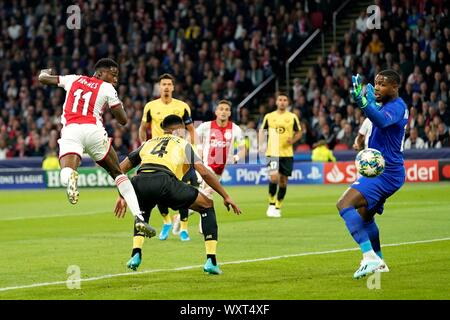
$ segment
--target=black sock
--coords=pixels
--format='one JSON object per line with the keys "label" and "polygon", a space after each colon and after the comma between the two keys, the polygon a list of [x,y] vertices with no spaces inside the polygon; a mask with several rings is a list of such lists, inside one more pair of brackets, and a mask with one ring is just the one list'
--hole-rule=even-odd
{"label": "black sock", "polygon": [[[275,183],[269,182],[269,194],[272,198],[273,197],[276,195],[277,191],[277,186],[279,186]],[[270,205],[274,205],[276,203],[270,203]]]}
{"label": "black sock", "polygon": [[216,255],[214,254],[207,254],[207,259],[210,258],[213,265],[216,266],[217,264],[216,259]]}
{"label": "black sock", "polygon": [[189,210],[187,209],[181,209],[179,210],[180,216],[180,220],[182,221],[186,221],[188,220]]}
{"label": "black sock", "polygon": [[132,257],[137,253],[138,253],[140,258],[142,258],[142,249],[140,248],[133,248],[131,256]]}
{"label": "black sock", "polygon": [[270,182],[269,185],[269,193],[272,197],[273,196],[277,193],[277,184],[275,183]]}
{"label": "black sock", "polygon": [[278,191],[277,199],[279,200],[283,200],[286,194],[287,188],[288,187],[280,187]]}

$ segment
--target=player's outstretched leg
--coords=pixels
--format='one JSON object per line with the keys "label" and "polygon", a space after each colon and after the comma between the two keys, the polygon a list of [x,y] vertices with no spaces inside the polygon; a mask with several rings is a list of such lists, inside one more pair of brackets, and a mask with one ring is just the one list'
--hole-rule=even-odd
{"label": "player's outstretched leg", "polygon": [[360,247],[363,254],[363,259],[359,267],[354,274],[353,278],[358,279],[376,271],[376,270],[380,268],[383,263],[382,259],[380,259],[374,251],[368,234],[364,227],[364,220],[355,208],[365,207],[367,206],[367,202],[359,191],[352,188],[349,188],[338,201],[337,206],[340,215],[343,219],[350,234]]}
{"label": "player's outstretched leg", "polygon": [[68,199],[71,204],[75,204],[78,202],[79,198],[79,193],[77,185],[78,183],[78,172],[70,168],[66,167],[61,170],[61,181],[63,186],[66,186],[66,191]]}
{"label": "player's outstretched leg", "polygon": [[121,195],[125,200],[132,213],[135,218],[135,228],[142,231],[145,235],[145,236],[150,238],[156,236],[156,230],[147,223],[144,219],[141,212],[139,203],[133,186],[131,182],[126,175],[121,172],[119,164],[117,155],[114,149],[110,148],[106,156],[101,160],[96,162],[104,168],[115,181],[117,187]]}
{"label": "player's outstretched leg", "polygon": [[80,157],[76,154],[67,154],[60,159],[61,168],[60,174],[60,178],[62,186],[66,187],[66,191],[68,199],[71,204],[76,204],[79,199],[79,193],[77,185],[78,183],[78,173],[76,170],[80,164]]}

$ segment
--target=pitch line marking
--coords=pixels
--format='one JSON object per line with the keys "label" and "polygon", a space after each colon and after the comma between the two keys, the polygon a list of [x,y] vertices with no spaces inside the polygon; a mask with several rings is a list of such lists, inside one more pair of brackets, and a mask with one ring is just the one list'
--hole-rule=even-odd
{"label": "pitch line marking", "polygon": [[[221,265],[226,265],[248,263],[281,259],[285,258],[306,256],[339,253],[361,250],[356,247],[354,248],[338,249],[334,250],[311,252],[292,254],[246,260],[242,260],[226,262],[221,263]],[[161,272],[166,272],[187,270],[199,268],[203,267],[203,265],[194,265],[190,266],[180,267],[168,269],[157,269],[141,271],[112,274],[88,278],[80,279],[80,282],[87,282],[124,276],[145,274]],[[20,286],[6,287],[0,288],[0,292],[21,289],[67,284],[67,281],[57,281],[55,282],[46,282]],[[450,237],[443,238],[406,242],[382,245],[382,247],[392,247],[406,245],[418,244],[445,241],[449,241]]]}

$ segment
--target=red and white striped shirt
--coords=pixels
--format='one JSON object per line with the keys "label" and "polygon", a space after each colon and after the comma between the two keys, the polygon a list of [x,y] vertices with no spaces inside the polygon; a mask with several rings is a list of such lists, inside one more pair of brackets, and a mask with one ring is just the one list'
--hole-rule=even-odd
{"label": "red and white striped shirt", "polygon": [[228,125],[221,128],[215,120],[202,123],[201,125],[196,128],[196,132],[200,141],[199,147],[202,149],[202,154],[203,162],[213,170],[216,174],[221,175],[225,168],[228,158],[233,155],[234,147],[234,143],[237,142],[237,147],[245,144],[241,128],[229,120]]}
{"label": "red and white striped shirt", "polygon": [[122,104],[114,87],[109,83],[99,79],[92,77],[77,75],[68,75],[66,76],[59,76],[59,81],[58,86],[62,87],[67,91],[61,118],[61,123],[65,126],[73,123],[82,124],[94,124],[103,127],[102,115],[106,107],[113,108],[121,106]]}

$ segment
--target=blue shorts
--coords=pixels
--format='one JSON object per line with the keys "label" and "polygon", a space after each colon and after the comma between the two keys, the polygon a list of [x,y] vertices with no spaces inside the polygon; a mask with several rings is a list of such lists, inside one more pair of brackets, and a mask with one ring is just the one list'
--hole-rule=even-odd
{"label": "blue shorts", "polygon": [[402,187],[405,181],[405,171],[402,166],[401,169],[391,170],[386,170],[379,176],[373,178],[361,177],[351,185],[351,188],[358,190],[366,200],[368,204],[367,208],[369,212],[382,213],[384,209],[384,204],[387,198],[389,197]]}

